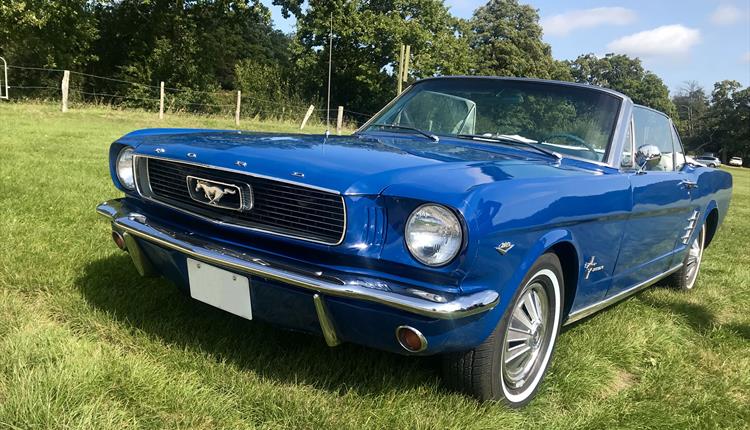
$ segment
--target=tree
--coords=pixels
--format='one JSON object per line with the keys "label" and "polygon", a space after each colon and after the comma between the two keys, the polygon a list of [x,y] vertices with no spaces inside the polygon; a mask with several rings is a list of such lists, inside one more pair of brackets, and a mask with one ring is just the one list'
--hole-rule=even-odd
{"label": "tree", "polygon": [[699,150],[703,143],[703,139],[706,128],[707,115],[709,107],[709,100],[703,88],[696,81],[688,81],[672,99],[676,109],[677,115],[674,119],[682,138],[683,143],[687,149],[694,149]]}
{"label": "tree", "polygon": [[657,75],[644,69],[639,58],[631,58],[625,55],[611,53],[601,57],[591,54],[581,55],[575,60],[568,63],[574,80],[580,83],[585,83],[613,89],[627,95],[636,103],[664,112],[675,118],[675,107],[669,97],[669,92],[667,87]]}
{"label": "tree", "polygon": [[0,54],[16,64],[24,64],[55,68],[71,68],[80,67],[95,58],[90,49],[92,44],[98,37],[97,23],[93,13],[93,2],[86,0],[69,0],[64,2],[48,0],[28,0],[24,1],[12,1],[0,3]]}
{"label": "tree", "polygon": [[743,89],[738,81],[724,80],[714,84],[711,100],[711,105],[708,112],[708,127],[706,134],[707,147],[719,152],[724,162],[731,156],[739,156],[746,160],[750,154],[750,87]]}
{"label": "tree", "polygon": [[486,5],[476,9],[470,23],[472,32],[471,39],[471,47],[477,57],[477,63],[474,73],[481,75],[516,76],[564,80],[571,80],[571,76],[565,64],[554,60],[551,54],[551,47],[542,41],[542,28],[539,24],[539,17],[537,10],[527,5],[520,5],[517,0],[490,0]]}
{"label": "tree", "polygon": [[[0,56],[4,57],[10,64],[60,69],[79,69],[96,58],[91,48],[93,43],[99,37],[98,24],[93,12],[93,2],[86,0],[69,0],[64,2],[49,0],[0,1]],[[15,86],[59,87],[62,74],[45,72],[36,70],[21,70],[17,69],[12,71],[9,77]],[[21,96],[50,96],[58,91],[53,90],[37,93],[21,90]]]}
{"label": "tree", "polygon": [[328,64],[328,37],[331,13],[333,16],[333,66],[332,105],[346,104],[349,109],[362,112],[374,112],[384,105],[395,94],[396,78],[393,71],[398,69],[397,60],[401,44],[410,44],[412,56],[409,77],[422,78],[440,74],[464,74],[470,71],[473,63],[467,35],[468,27],[464,21],[452,16],[442,0],[333,0],[309,0],[303,11],[303,0],[274,0],[274,4],[280,5],[285,16],[292,14],[297,18],[297,31],[291,47],[298,81],[302,83],[302,91],[310,98],[325,99]]}

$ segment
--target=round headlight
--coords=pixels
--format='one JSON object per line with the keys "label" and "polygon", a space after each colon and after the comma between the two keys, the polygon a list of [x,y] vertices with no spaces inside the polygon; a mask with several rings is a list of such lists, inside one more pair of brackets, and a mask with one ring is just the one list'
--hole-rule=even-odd
{"label": "round headlight", "polygon": [[462,229],[459,220],[452,211],[442,206],[429,204],[418,207],[410,216],[405,226],[405,239],[407,247],[412,255],[423,264],[431,266],[439,266],[450,262],[460,251],[462,243]]}
{"label": "round headlight", "polygon": [[124,147],[117,156],[116,165],[116,171],[119,182],[124,187],[130,190],[135,189],[134,176],[133,170],[134,164],[133,156],[134,152],[133,148],[129,147]]}

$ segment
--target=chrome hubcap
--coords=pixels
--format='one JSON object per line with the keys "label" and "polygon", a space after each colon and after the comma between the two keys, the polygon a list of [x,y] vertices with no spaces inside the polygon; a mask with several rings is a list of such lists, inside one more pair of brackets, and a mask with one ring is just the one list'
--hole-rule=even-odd
{"label": "chrome hubcap", "polygon": [[692,243],[688,251],[688,254],[686,262],[686,272],[688,288],[692,288],[694,284],[698,274],[701,262],[703,249],[703,243],[705,235],[705,228],[702,228],[697,238]]}
{"label": "chrome hubcap", "polygon": [[548,325],[547,321],[549,301],[545,288],[541,283],[536,282],[529,285],[527,289],[523,292],[515,306],[511,315],[506,334],[502,357],[503,363],[502,376],[510,388],[522,387],[531,374],[537,362],[543,354]]}

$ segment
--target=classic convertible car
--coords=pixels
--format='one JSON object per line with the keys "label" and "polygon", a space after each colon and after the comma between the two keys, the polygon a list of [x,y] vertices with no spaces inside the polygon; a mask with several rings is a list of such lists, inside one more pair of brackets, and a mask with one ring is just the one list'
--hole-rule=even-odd
{"label": "classic convertible car", "polygon": [[135,131],[114,142],[109,150],[112,181],[126,196],[100,204],[96,210],[111,221],[113,239],[119,248],[127,251],[141,276],[166,276],[196,299],[242,317],[321,335],[330,346],[350,342],[399,353],[442,356],[445,383],[482,400],[497,399],[516,407],[527,403],[538,390],[562,326],[578,321],[665,278],[682,291],[694,288],[704,249],[710,244],[729,207],[732,179],[728,173],[687,163],[678,134],[667,115],[635,104],[623,94],[593,86],[531,79],[448,77],[418,81],[351,136],[275,134],[223,130],[157,129]]}

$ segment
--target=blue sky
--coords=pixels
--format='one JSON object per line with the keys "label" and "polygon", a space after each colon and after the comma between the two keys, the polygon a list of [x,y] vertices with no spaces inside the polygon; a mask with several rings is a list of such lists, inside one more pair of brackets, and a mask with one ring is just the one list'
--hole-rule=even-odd
{"label": "blue sky", "polygon": [[[695,80],[710,93],[714,82],[724,79],[736,79],[744,86],[750,86],[750,0],[634,0],[622,1],[590,0],[558,1],[552,0],[529,0],[525,2],[538,9],[544,29],[544,40],[552,46],[553,56],[558,59],[573,59],[583,53],[603,54],[609,52],[623,53],[641,58],[646,68],[658,74],[674,93],[688,80]],[[487,0],[446,0],[454,15],[468,18],[476,8],[484,4]],[[294,19],[284,20],[278,7],[270,6],[271,0],[262,1],[271,8],[275,25],[284,32],[294,31]]]}

